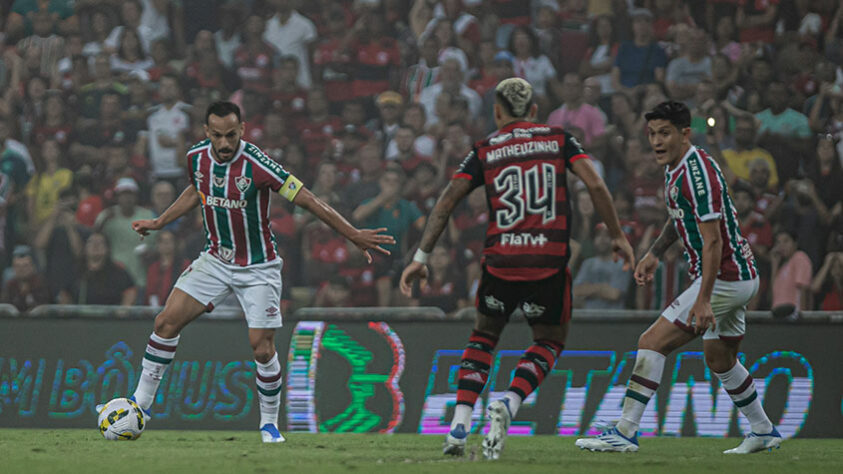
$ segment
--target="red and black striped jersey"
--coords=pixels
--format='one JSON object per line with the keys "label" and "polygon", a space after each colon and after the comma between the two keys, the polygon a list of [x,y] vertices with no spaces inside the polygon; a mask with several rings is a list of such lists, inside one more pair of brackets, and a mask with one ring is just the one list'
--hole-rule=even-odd
{"label": "red and black striped jersey", "polygon": [[475,144],[452,179],[469,179],[474,187],[485,186],[490,214],[483,254],[484,264],[488,272],[499,278],[515,281],[533,281],[547,278],[566,268],[568,259],[569,222],[571,213],[566,184],[566,174],[572,163],[587,156],[576,139],[561,128],[527,122],[516,122],[506,126],[490,137]]}

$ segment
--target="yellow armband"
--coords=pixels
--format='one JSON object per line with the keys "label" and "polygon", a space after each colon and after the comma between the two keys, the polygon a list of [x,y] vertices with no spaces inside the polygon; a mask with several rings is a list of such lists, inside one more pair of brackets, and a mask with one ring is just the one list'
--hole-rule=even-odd
{"label": "yellow armband", "polygon": [[303,186],[302,182],[297,178],[291,174],[290,174],[278,192],[282,196],[289,201],[292,202],[296,196]]}

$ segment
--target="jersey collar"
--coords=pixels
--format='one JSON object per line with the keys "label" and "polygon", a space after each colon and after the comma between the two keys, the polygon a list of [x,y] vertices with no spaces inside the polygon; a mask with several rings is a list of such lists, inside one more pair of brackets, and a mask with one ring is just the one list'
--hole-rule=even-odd
{"label": "jersey collar", "polygon": [[694,145],[690,145],[688,150],[680,161],[673,170],[670,170],[668,166],[665,166],[665,171],[668,177],[674,177],[687,161],[688,157],[695,153],[696,153],[697,149]]}
{"label": "jersey collar", "polygon": [[500,134],[504,133],[508,133],[517,128],[532,128],[536,126],[536,124],[532,122],[526,121],[516,121],[508,124],[501,128],[498,133]]}

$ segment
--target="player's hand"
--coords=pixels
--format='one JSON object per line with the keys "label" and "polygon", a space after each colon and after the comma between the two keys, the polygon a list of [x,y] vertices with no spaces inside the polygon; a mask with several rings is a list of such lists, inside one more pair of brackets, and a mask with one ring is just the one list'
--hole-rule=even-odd
{"label": "player's hand", "polygon": [[716,325],[716,322],[710,302],[704,302],[697,300],[694,304],[689,313],[686,324],[693,327],[696,334],[703,334],[709,327],[714,329]]}
{"label": "player's hand", "polygon": [[635,281],[640,287],[652,281],[655,272],[658,266],[659,260],[652,253],[647,252],[637,265],[635,269],[634,276]]}
{"label": "player's hand", "polygon": [[615,254],[615,262],[619,258],[624,260],[623,270],[627,271],[633,268],[635,264],[634,252],[631,245],[625,236],[621,236],[613,239],[612,244],[613,250]]}
{"label": "player's hand", "polygon": [[390,252],[380,246],[384,244],[395,244],[396,242],[393,236],[386,234],[381,234],[388,229],[384,227],[376,229],[365,229],[357,230],[357,233],[349,239],[365,254],[368,263],[371,264],[373,260],[369,250],[373,249],[385,255],[390,255]]}
{"label": "player's hand", "polygon": [[164,226],[156,219],[142,219],[132,222],[132,229],[136,232],[142,237],[148,235],[150,231],[159,230]]}
{"label": "player's hand", "polygon": [[428,270],[426,265],[416,261],[413,261],[403,270],[400,281],[400,292],[410,299],[411,296],[412,285],[415,280],[425,281],[428,276]]}

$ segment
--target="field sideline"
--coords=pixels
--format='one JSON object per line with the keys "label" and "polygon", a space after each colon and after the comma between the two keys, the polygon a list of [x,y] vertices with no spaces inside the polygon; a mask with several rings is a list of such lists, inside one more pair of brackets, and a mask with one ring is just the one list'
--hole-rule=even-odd
{"label": "field sideline", "polygon": [[725,456],[720,452],[736,445],[739,439],[683,438],[646,439],[642,443],[642,452],[631,454],[601,454],[582,451],[574,446],[574,439],[550,436],[510,437],[501,459],[495,462],[483,461],[477,447],[481,437],[475,436],[469,441],[475,452],[474,458],[446,458],[440,455],[441,437],[408,434],[392,435],[326,435],[292,434],[282,445],[262,445],[257,431],[183,431],[151,430],[136,442],[107,442],[92,428],[87,430],[71,429],[56,430],[0,429],[0,473],[79,473],[102,472],[145,473],[237,473],[266,472],[315,474],[325,472],[491,473],[523,474],[537,472],[612,474],[667,472],[676,473],[730,472],[745,473],[843,473],[843,440],[821,439],[798,439],[786,441],[780,450],[744,456]]}

